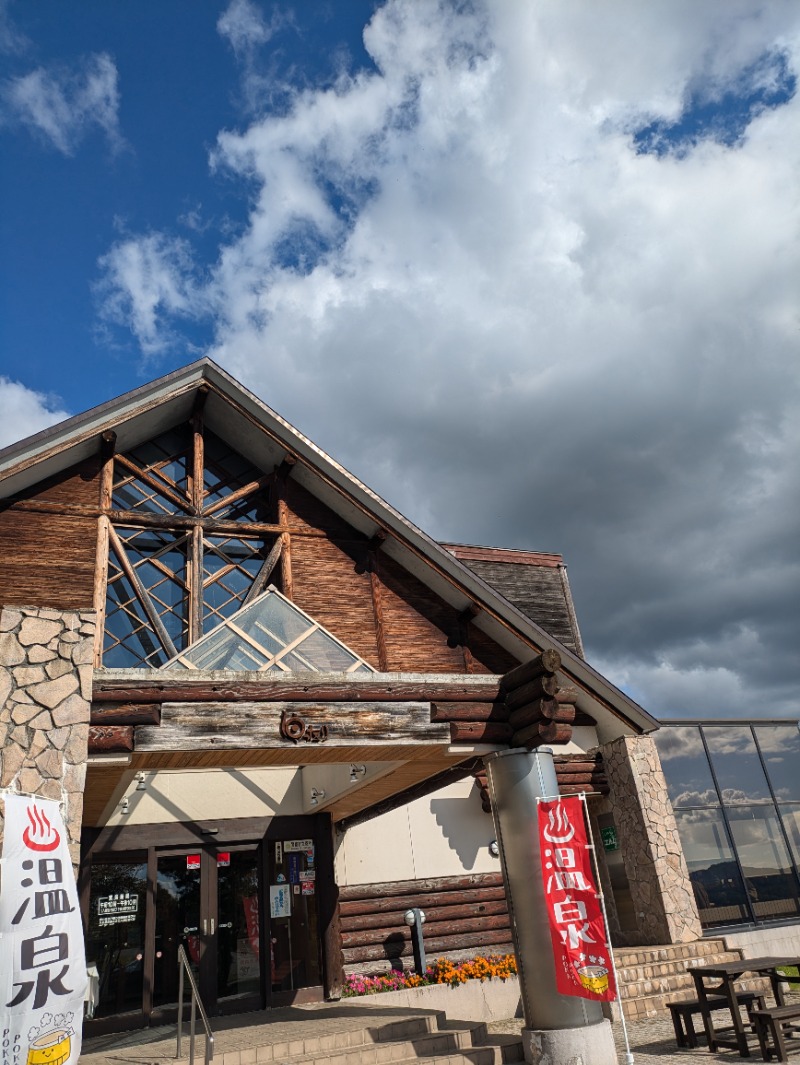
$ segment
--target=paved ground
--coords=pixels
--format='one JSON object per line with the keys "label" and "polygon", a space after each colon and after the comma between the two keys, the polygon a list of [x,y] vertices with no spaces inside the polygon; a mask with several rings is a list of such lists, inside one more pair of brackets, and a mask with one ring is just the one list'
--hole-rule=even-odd
{"label": "paved ground", "polygon": [[[315,1032],[343,1032],[363,1026],[367,1017],[372,1025],[400,1021],[406,1016],[423,1012],[397,1007],[385,1010],[372,1004],[364,1007],[317,1004],[312,1006],[292,1007],[273,1011],[268,1025],[252,1025],[253,1014],[229,1018],[215,1018],[213,1024],[219,1059],[225,1051],[271,1042],[290,1042],[313,1025]],[[143,1031],[86,1040],[79,1065],[146,1065],[175,1059],[175,1026],[165,1026]],[[638,1065],[709,1065],[713,1062],[738,1062],[742,1060],[735,1051],[722,1050],[713,1055],[703,1046],[695,1050],[677,1049],[671,1020],[666,1017],[629,1024],[628,1030],[633,1058]],[[489,1030],[495,1034],[517,1034],[523,1025],[520,1019],[492,1023]],[[614,1025],[620,1065],[625,1065],[626,1057],[621,1025],[618,1020]],[[755,1040],[751,1036],[752,1060],[757,1063],[761,1060]],[[198,1048],[200,1062],[202,1058],[202,1042]]]}

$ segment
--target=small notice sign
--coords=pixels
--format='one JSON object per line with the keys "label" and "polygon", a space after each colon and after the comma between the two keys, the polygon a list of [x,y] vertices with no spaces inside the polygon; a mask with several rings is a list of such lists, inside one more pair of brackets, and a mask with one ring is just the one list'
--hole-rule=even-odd
{"label": "small notice sign", "polygon": [[315,881],[316,873],[314,868],[307,870],[301,870],[299,873],[299,878],[300,882]]}
{"label": "small notice sign", "polygon": [[619,844],[616,829],[613,825],[601,829],[601,837],[603,845],[605,851],[614,851],[619,849]]}
{"label": "small notice sign", "polygon": [[229,867],[231,862],[230,857],[230,852],[218,852],[217,857],[217,867]]}
{"label": "small notice sign", "polygon": [[200,868],[201,856],[200,854],[194,854],[190,855],[187,855],[186,862],[187,870],[194,870]]}
{"label": "small notice sign", "polygon": [[308,852],[310,851],[313,856],[314,846],[313,840],[288,840],[283,842],[283,848],[285,852]]}
{"label": "small notice sign", "polygon": [[270,885],[270,917],[274,918],[291,917],[291,898],[290,885],[286,884],[279,884],[275,885]]}
{"label": "small notice sign", "polygon": [[138,910],[138,895],[134,893],[126,892],[98,898],[97,901],[97,912],[99,916],[108,916],[126,914],[136,914]]}
{"label": "small notice sign", "polygon": [[304,896],[310,896],[315,894],[315,883],[312,881],[304,881],[301,885],[301,894]]}

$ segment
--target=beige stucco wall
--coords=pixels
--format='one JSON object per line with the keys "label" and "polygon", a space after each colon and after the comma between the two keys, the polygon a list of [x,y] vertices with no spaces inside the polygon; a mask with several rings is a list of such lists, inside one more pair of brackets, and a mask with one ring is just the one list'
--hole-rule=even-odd
{"label": "beige stucco wall", "polygon": [[[115,805],[107,820],[109,826],[200,821],[240,817],[267,817],[277,815],[298,815],[303,813],[300,773],[296,768],[272,768],[268,769],[159,771],[145,773],[144,790],[138,790],[136,780],[131,780],[124,794]],[[122,798],[128,799],[128,811],[123,812]]]}
{"label": "beige stucco wall", "polygon": [[501,871],[499,861],[490,854],[489,845],[494,838],[492,817],[482,811],[480,797],[471,777],[412,803],[349,829],[339,840],[336,856],[336,878],[339,885],[348,885]]}

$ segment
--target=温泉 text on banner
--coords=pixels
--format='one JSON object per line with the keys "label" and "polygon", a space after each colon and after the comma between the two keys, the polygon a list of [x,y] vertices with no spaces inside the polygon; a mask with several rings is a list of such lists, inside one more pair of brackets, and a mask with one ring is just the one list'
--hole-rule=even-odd
{"label": "\u6e29\u6cc9 text on banner", "polygon": [[5,1065],[76,1065],[80,1054],[83,1005],[87,982],[83,931],[65,827],[56,801],[18,795],[6,795],[5,800],[2,889],[0,893],[0,1028],[3,1032],[0,1060]]}

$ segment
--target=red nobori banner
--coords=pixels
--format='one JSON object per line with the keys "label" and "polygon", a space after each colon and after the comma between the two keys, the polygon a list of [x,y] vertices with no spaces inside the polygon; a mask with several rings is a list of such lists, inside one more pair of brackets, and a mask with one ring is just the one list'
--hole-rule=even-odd
{"label": "red nobori banner", "polygon": [[598,892],[595,885],[581,800],[576,797],[565,797],[558,800],[539,803],[538,810],[542,873],[556,966],[557,989],[559,993],[596,1000],[612,1001],[617,998],[613,969]]}

